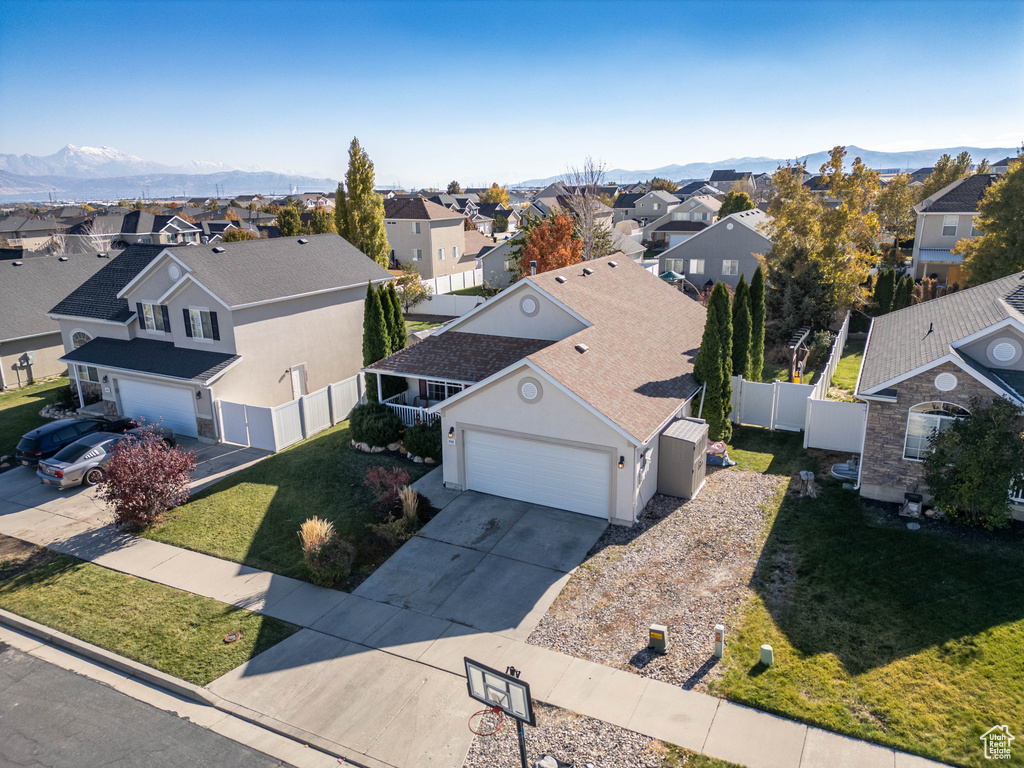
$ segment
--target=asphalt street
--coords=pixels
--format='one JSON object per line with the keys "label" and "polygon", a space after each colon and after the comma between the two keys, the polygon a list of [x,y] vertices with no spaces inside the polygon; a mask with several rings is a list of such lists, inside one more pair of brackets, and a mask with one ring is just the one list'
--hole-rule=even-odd
{"label": "asphalt street", "polygon": [[215,765],[221,768],[284,768],[288,764],[125,695],[108,686],[50,664],[0,643],[0,767],[95,768],[129,768],[135,766],[150,768]]}

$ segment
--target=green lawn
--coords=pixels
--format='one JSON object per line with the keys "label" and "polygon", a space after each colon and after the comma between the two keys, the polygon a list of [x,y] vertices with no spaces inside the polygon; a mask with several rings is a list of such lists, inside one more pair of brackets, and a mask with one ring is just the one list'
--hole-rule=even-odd
{"label": "green lawn", "polygon": [[484,295],[482,286],[472,286],[466,288],[450,291],[450,295],[480,296]]}
{"label": "green lawn", "polygon": [[13,455],[17,444],[23,434],[47,422],[37,414],[47,404],[53,401],[58,390],[68,385],[69,381],[66,377],[58,377],[18,389],[0,393],[0,455]]}
{"label": "green lawn", "polygon": [[662,763],[662,768],[741,768],[743,767],[726,761],[716,759],[673,745],[667,745],[668,749]]}
{"label": "green lawn", "polygon": [[[788,475],[799,468],[816,468],[821,491],[818,500],[780,494],[754,585],[757,596],[743,606],[735,620],[724,661],[725,677],[713,685],[713,693],[823,728],[960,765],[985,766],[979,736],[993,725],[1007,723],[1018,735],[1024,716],[1024,591],[1020,587],[1024,564],[1024,535],[1019,527],[1005,534],[966,534],[950,527],[931,524],[918,532],[862,506],[859,498],[798,455],[795,436],[773,436],[753,428],[739,429],[729,454],[744,468]],[[776,665],[766,669],[757,664],[760,644],[773,645]],[[1010,765],[1024,765],[1024,750],[1015,750]]]}
{"label": "green lawn", "polygon": [[406,321],[406,327],[407,333],[411,333],[434,328],[438,327],[444,323],[439,322],[424,321]]}
{"label": "green lawn", "polygon": [[350,434],[347,421],[221,481],[174,511],[163,525],[144,534],[153,539],[295,578],[307,579],[297,534],[300,524],[312,515],[331,520],[340,536],[350,536],[354,545],[366,534],[366,523],[374,521],[371,491],[362,484],[369,466],[400,466],[408,472],[412,482],[433,468],[387,454],[366,454],[350,449]]}
{"label": "green lawn", "polygon": [[803,434],[779,431],[773,432],[762,428],[747,426],[734,426],[732,440],[728,445],[729,458],[737,462],[737,468],[767,474],[790,476],[804,469],[815,469],[813,460],[803,451]]}
{"label": "green lawn", "polygon": [[855,388],[862,359],[865,343],[865,339],[848,339],[844,348],[842,356],[833,377],[832,385],[853,394]]}
{"label": "green lawn", "polygon": [[[68,556],[56,555],[48,559],[38,551],[32,557],[40,563],[23,571],[24,558],[0,560],[0,607],[24,617],[192,683],[203,686],[291,635],[299,627],[209,599],[106,569]],[[225,635],[240,631],[242,639],[230,644],[224,642]]]}

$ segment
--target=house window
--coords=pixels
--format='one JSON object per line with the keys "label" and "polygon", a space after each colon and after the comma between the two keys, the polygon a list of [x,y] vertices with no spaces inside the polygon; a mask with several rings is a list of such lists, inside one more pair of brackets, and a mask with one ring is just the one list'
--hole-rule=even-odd
{"label": "house window", "polygon": [[705,260],[701,259],[690,259],[690,268],[689,272],[692,274],[704,274],[705,270]]}
{"label": "house window", "polygon": [[167,310],[165,306],[145,303],[141,303],[142,311],[140,318],[140,323],[146,331],[171,332],[167,320]]}
{"label": "house window", "polygon": [[178,239],[178,237],[176,233],[167,233],[167,239],[168,243],[176,243]]}
{"label": "house window", "polygon": [[150,244],[152,243],[152,239],[150,235],[147,235],[140,237],[139,242],[141,244]]}
{"label": "house window", "polygon": [[438,257],[438,260],[444,260],[445,258],[445,252],[444,248],[439,248],[437,253]]}
{"label": "house window", "polygon": [[189,336],[193,338],[201,339],[218,340],[219,336],[216,319],[216,313],[201,309],[194,309],[190,308],[185,310],[187,316]]}
{"label": "house window", "polygon": [[417,235],[421,234],[421,222],[412,222],[412,233]]}
{"label": "house window", "polygon": [[734,276],[738,274],[738,260],[723,260],[722,265],[722,276]]}
{"label": "house window", "polygon": [[942,235],[949,237],[956,236],[958,221],[958,216],[954,215],[948,215],[943,217]]}
{"label": "house window", "polygon": [[427,398],[431,401],[441,401],[453,396],[464,389],[464,385],[441,381],[435,381],[427,380]]}
{"label": "house window", "polygon": [[452,256],[453,260],[457,260],[458,258],[458,248],[457,246],[453,246],[452,251]]}
{"label": "house window", "polygon": [[905,441],[904,459],[923,460],[931,451],[931,442],[934,437],[948,430],[954,422],[969,415],[968,411],[953,404],[942,402],[927,402],[913,406],[909,411]]}
{"label": "house window", "polygon": [[412,249],[412,261],[420,261],[422,258],[422,249]]}
{"label": "house window", "polygon": [[89,334],[83,331],[77,331],[73,333],[71,338],[73,346],[76,349],[89,342],[92,338]]}
{"label": "house window", "polygon": [[666,271],[673,271],[681,274],[684,270],[684,260],[680,259],[666,259],[665,266]]}
{"label": "house window", "polygon": [[983,233],[978,227],[977,217],[971,219],[972,221],[971,236],[972,238],[981,236]]}
{"label": "house window", "polygon": [[660,203],[654,203],[653,206],[653,210],[657,211],[660,210]]}
{"label": "house window", "polygon": [[97,368],[90,366],[77,365],[77,374],[79,381],[99,382],[100,380],[98,373]]}

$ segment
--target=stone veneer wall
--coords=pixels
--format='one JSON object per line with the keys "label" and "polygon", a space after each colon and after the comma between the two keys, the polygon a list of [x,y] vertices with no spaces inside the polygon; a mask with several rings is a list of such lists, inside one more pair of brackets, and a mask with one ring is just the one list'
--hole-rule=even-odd
{"label": "stone veneer wall", "polygon": [[215,426],[213,419],[198,417],[196,420],[198,433],[199,437],[214,440],[217,438]]}
{"label": "stone veneer wall", "polygon": [[[904,492],[917,492],[929,496],[924,479],[924,466],[922,462],[903,458],[904,446],[909,408],[922,402],[937,401],[949,402],[969,410],[971,397],[977,397],[988,403],[995,397],[995,392],[952,363],[946,363],[897,384],[898,395],[896,403],[869,401],[861,475],[861,495],[866,498],[894,502],[904,502]],[[949,392],[943,392],[935,388],[934,382],[937,375],[946,372],[956,375],[957,386]]]}

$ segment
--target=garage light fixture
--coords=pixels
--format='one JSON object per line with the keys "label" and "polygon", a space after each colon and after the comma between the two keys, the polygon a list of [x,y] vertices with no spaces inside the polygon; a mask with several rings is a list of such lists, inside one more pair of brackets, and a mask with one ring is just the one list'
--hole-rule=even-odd
{"label": "garage light fixture", "polygon": [[448,434],[448,438],[452,440],[455,436],[455,431],[453,426],[449,428]]}
{"label": "garage light fixture", "polygon": [[622,469],[624,468],[624,456],[620,455],[618,465],[619,468]]}
{"label": "garage light fixture", "polygon": [[103,384],[104,383],[108,383],[109,380],[108,375],[104,375],[102,379]]}
{"label": "garage light fixture", "polygon": [[201,390],[197,390],[196,393],[196,398],[197,400],[201,400],[202,398],[202,392]]}

